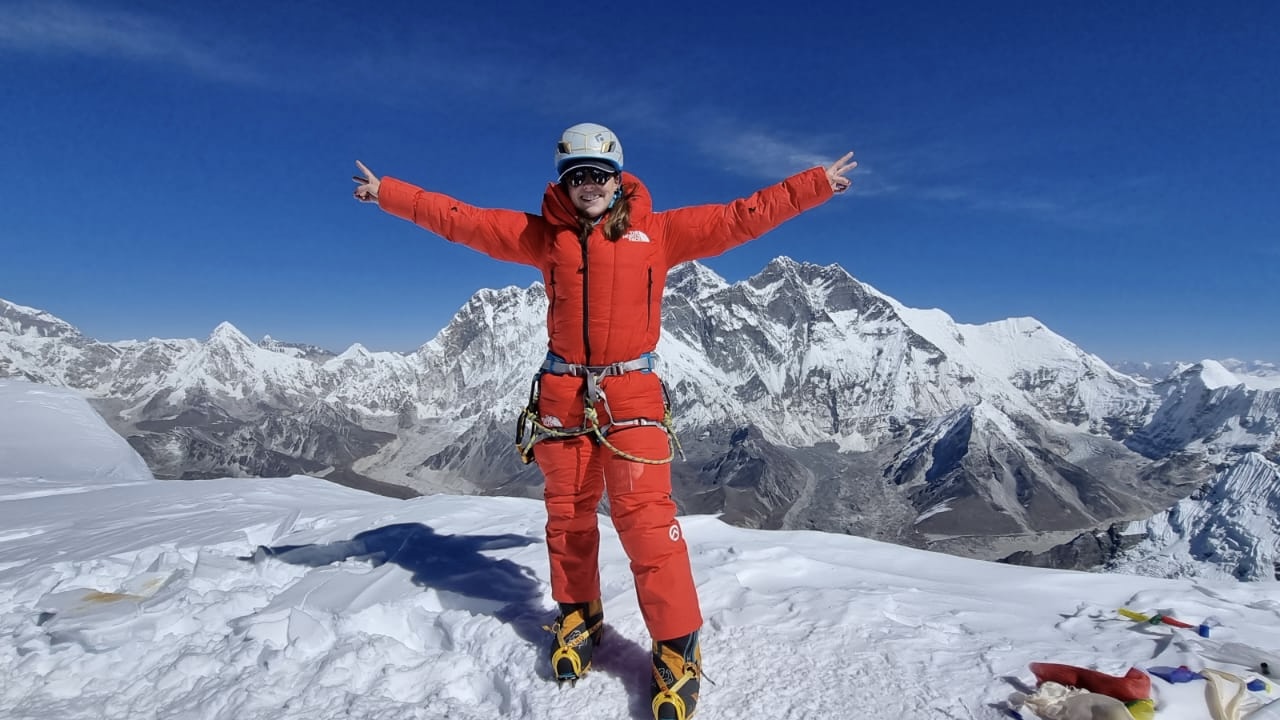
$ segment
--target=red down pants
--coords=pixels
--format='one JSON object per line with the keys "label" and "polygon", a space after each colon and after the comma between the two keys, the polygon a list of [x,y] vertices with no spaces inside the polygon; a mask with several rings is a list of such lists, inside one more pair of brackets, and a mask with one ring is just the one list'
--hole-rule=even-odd
{"label": "red down pants", "polygon": [[[546,530],[553,600],[564,603],[588,602],[601,597],[597,508],[607,490],[611,517],[631,567],[642,616],[653,639],[660,640],[679,638],[696,630],[703,624],[684,535],[676,518],[677,506],[671,498],[670,465],[648,464],[625,459],[587,434],[571,438],[544,440],[534,446],[535,458],[545,478]],[[625,453],[642,458],[661,459],[670,454],[668,437],[661,427],[643,426],[616,430],[608,435],[609,442]],[[638,417],[624,414],[630,399],[651,401],[650,382],[657,390],[656,400],[661,407],[661,391],[655,376],[630,373],[603,385],[616,418]],[[581,381],[576,378],[545,376],[538,411],[544,423],[551,417],[569,419],[581,412],[581,392],[575,392],[577,408],[556,401],[570,399],[561,393]],[[624,390],[639,391],[640,398]]]}

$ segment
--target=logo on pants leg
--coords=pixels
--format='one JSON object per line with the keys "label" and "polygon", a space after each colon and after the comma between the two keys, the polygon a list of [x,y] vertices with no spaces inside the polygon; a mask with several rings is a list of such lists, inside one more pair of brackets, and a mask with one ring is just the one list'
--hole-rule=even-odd
{"label": "logo on pants leg", "polygon": [[668,534],[671,541],[676,542],[680,541],[681,535],[681,531],[678,523],[674,523],[670,526]]}

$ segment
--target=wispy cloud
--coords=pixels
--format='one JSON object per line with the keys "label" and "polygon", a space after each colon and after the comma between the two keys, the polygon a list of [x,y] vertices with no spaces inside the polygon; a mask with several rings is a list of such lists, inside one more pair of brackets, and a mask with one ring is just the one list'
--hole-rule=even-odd
{"label": "wispy cloud", "polygon": [[[757,118],[745,119],[704,103],[691,103],[669,84],[650,83],[640,87],[616,87],[582,96],[573,94],[575,65],[558,62],[552,49],[531,63],[525,46],[478,51],[459,40],[432,35],[417,45],[347,55],[342,65],[323,58],[274,57],[270,67],[306,65],[317,91],[330,91],[337,85],[355,86],[393,104],[444,90],[495,100],[525,111],[560,116],[567,112],[590,115],[601,109],[627,118],[629,126],[662,136],[678,151],[699,154],[731,173],[769,181],[818,164],[827,164],[849,149],[858,151],[852,194],[860,196],[898,196],[992,212],[1019,214],[1063,222],[1097,222],[1100,218],[1124,221],[1125,212],[1106,201],[1086,202],[1084,192],[1071,197],[1049,188],[1000,189],[983,167],[987,160],[948,148],[915,143],[908,137],[878,137],[866,131],[805,133],[780,130]],[[270,84],[270,75],[244,59],[252,53],[241,47],[235,52],[165,18],[152,14],[59,1],[21,2],[0,5],[0,51],[117,59],[178,69],[219,82],[256,85]],[[385,67],[401,68],[392,78],[385,73]]]}
{"label": "wispy cloud", "polygon": [[1040,175],[1030,177],[1004,167],[1008,158],[927,141],[914,142],[908,137],[884,138],[872,134],[858,153],[862,158],[854,189],[861,195],[897,196],[914,201],[940,204],[979,212],[1022,216],[1045,222],[1081,227],[1139,225],[1150,212],[1144,200],[1153,193],[1153,180],[1136,177],[1093,180],[1087,185]]}
{"label": "wispy cloud", "polygon": [[[603,107],[614,117],[626,117],[627,129],[662,138],[674,152],[700,155],[729,173],[771,182],[811,166],[829,164],[845,152],[854,149],[859,165],[853,174],[852,195],[864,197],[895,196],[983,212],[1027,216],[1043,221],[1077,226],[1120,225],[1137,223],[1141,214],[1118,199],[1130,195],[1116,186],[1111,194],[1100,188],[1072,188],[1066,185],[1050,186],[1039,177],[1034,184],[1018,186],[1019,178],[1000,176],[991,157],[935,140],[923,141],[908,129],[893,130],[858,128],[803,133],[776,129],[760,118],[743,118],[703,103],[691,103],[670,85],[618,86],[580,96],[566,90],[577,82],[553,62],[535,66],[513,62],[512,57],[492,52],[479,57],[462,47],[418,48],[391,65],[413,69],[400,75],[392,97],[404,96],[404,84],[450,88],[504,102],[512,107],[562,118],[605,120],[594,115]],[[466,57],[467,73],[457,74],[453,64],[435,61],[431,57]],[[371,68],[388,65],[385,57],[371,57],[361,64]]]}
{"label": "wispy cloud", "polygon": [[114,58],[179,67],[201,76],[224,82],[253,83],[261,80],[261,75],[250,66],[213,49],[198,39],[156,17],[142,14],[59,2],[21,2],[0,7],[0,50],[41,54],[58,54],[102,58]]}
{"label": "wispy cloud", "polygon": [[895,192],[905,197],[963,208],[981,213],[994,213],[1004,215],[1015,215],[1066,226],[1088,228],[1129,226],[1142,223],[1143,214],[1139,208],[1107,195],[1100,189],[1083,190],[1063,185],[1052,187],[1011,189],[998,187],[988,177],[969,185],[924,183],[920,184],[905,183],[896,187]]}
{"label": "wispy cloud", "polygon": [[[675,140],[691,143],[690,151],[698,153],[718,164],[726,171],[763,180],[775,180],[816,165],[828,165],[847,152],[854,151],[859,165],[852,173],[853,183],[851,194],[862,196],[876,196],[899,192],[901,188],[894,182],[876,172],[856,148],[857,139],[832,132],[809,134],[803,137],[769,128],[757,121],[748,122],[704,108],[686,111],[683,115],[670,112],[659,113]],[[686,131],[690,127],[700,128],[700,132],[691,134]]]}
{"label": "wispy cloud", "polygon": [[990,167],[990,159],[934,142],[911,143],[909,138],[886,138],[868,130],[866,137],[844,137],[828,132],[800,138],[724,116],[711,121],[699,120],[708,130],[695,149],[723,164],[725,169],[760,178],[777,178],[816,164],[828,164],[846,149],[854,149],[860,166],[854,171],[852,194],[864,197],[894,196],[987,212],[1020,215],[1052,222],[1075,224],[1120,223],[1132,220],[1131,213],[1116,207],[1114,202],[1090,202],[1084,193],[1060,187],[1001,188]]}
{"label": "wispy cloud", "polygon": [[1065,208],[1061,198],[1056,200],[1029,194],[1024,194],[967,186],[955,186],[935,185],[903,189],[905,191],[925,200],[961,205],[977,210],[1034,215],[1052,215],[1064,213]]}
{"label": "wispy cloud", "polygon": [[750,175],[760,175],[772,177],[783,176],[798,169],[831,162],[832,158],[820,154],[800,143],[759,128],[734,128],[721,120],[718,127],[709,127],[706,133],[696,137],[697,149],[705,154],[722,160],[732,169]]}

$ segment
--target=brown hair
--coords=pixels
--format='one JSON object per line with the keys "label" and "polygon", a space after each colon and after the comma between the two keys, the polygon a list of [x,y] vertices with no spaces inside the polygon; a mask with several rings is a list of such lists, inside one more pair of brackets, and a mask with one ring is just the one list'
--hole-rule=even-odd
{"label": "brown hair", "polygon": [[[611,241],[617,241],[630,228],[630,201],[635,191],[620,186],[621,194],[603,219],[603,232],[606,238]],[[585,218],[580,218],[582,225],[579,241],[585,241],[596,224]]]}

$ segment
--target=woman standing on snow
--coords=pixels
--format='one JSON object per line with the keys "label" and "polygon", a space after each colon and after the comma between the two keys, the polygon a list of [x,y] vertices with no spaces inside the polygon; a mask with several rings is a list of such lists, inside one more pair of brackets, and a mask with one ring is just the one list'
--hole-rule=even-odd
{"label": "woman standing on snow", "polygon": [[630,561],[643,618],[652,638],[652,706],[656,720],[685,720],[694,714],[701,676],[698,630],[703,625],[686,545],[671,495],[670,463],[674,448],[665,390],[654,370],[653,352],[660,336],[661,304],[667,271],[678,263],[713,256],[759,236],[850,187],[848,174],[856,165],[850,152],[827,167],[815,167],[732,203],[654,212],[647,189],[635,176],[624,172],[622,146],[612,131],[600,125],[583,122],[564,131],[555,153],[557,180],[544,190],[541,215],[509,210],[477,208],[389,177],[380,179],[361,163],[354,197],[492,257],[539,268],[548,296],[548,355],[538,375],[526,422],[532,432],[521,453],[533,456],[544,475],[552,593],[560,608],[550,660],[558,681],[575,681],[588,671],[603,625],[598,556],[597,506],[607,489],[614,525]]}

